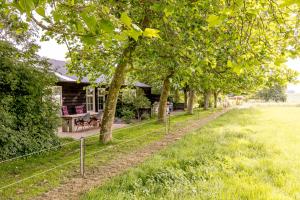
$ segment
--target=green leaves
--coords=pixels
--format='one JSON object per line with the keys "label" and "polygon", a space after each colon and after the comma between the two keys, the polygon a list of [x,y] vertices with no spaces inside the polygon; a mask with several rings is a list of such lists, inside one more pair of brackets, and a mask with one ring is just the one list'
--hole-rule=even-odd
{"label": "green leaves", "polygon": [[284,6],[290,6],[296,4],[300,6],[300,1],[298,0],[285,0],[283,1],[282,1],[281,5]]}
{"label": "green leaves", "polygon": [[46,17],[45,12],[45,11],[44,7],[41,6],[39,7],[35,10],[40,16]]}
{"label": "green leaves", "polygon": [[135,24],[132,23],[132,19],[130,18],[126,12],[123,12],[120,19],[123,24],[125,24],[128,29],[128,30],[123,31],[124,33],[130,37],[131,37],[136,41],[137,41],[139,37],[143,35],[143,36],[151,38],[159,37],[158,33],[159,31],[155,29],[147,28],[143,31]]}
{"label": "green leaves", "polygon": [[130,30],[125,30],[124,33],[126,34],[130,37],[132,37],[136,42],[138,40],[139,36],[141,36],[143,33],[141,31],[137,31],[137,30],[132,29]]}
{"label": "green leaves", "polygon": [[34,0],[21,0],[18,2],[20,7],[29,14],[33,9],[34,11],[35,6],[34,2],[32,1]]}
{"label": "green leaves", "polygon": [[156,29],[146,28],[143,33],[143,36],[151,38],[160,38],[160,37],[158,33],[159,33],[159,30]]}
{"label": "green leaves", "polygon": [[231,68],[233,67],[233,64],[231,60],[227,60],[227,66]]}
{"label": "green leaves", "polygon": [[95,33],[97,28],[97,21],[94,15],[88,15],[88,13],[84,12],[83,11],[80,15],[90,31],[93,33]]}
{"label": "green leaves", "polygon": [[209,15],[208,19],[207,17],[208,26],[210,27],[214,27],[220,25],[222,23],[222,19],[218,16],[213,14],[211,15]]}
{"label": "green leaves", "polygon": [[122,22],[129,28],[131,28],[132,20],[128,15],[126,12],[123,12],[121,15],[121,19],[120,17],[121,22]]}
{"label": "green leaves", "polygon": [[274,63],[276,66],[280,66],[281,65],[287,61],[284,57],[279,57],[275,59]]}
{"label": "green leaves", "polygon": [[108,33],[112,33],[114,31],[114,27],[111,21],[103,19],[102,19],[99,24],[99,28],[103,30],[104,32]]}

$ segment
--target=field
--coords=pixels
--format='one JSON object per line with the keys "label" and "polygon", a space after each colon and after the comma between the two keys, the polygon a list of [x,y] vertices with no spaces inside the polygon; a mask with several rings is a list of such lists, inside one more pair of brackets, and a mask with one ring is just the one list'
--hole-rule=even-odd
{"label": "field", "polygon": [[95,199],[273,199],[283,200],[294,199],[300,199],[300,107],[275,107],[269,106],[244,109],[236,109],[219,118],[203,128],[191,133],[177,143],[149,159],[141,165],[112,180],[82,196],[82,200]]}
{"label": "field", "polygon": [[[0,200],[5,199],[31,199],[59,186],[64,183],[69,182],[73,178],[81,178],[79,171],[79,141],[67,140],[64,143],[72,143],[58,149],[54,149],[46,153],[42,153],[25,159],[19,159],[12,161],[0,163]],[[131,127],[115,130],[113,135],[114,141],[107,145],[101,145],[98,140],[98,136],[92,137],[86,139],[86,172],[91,173],[101,167],[106,165],[116,158],[121,157],[144,147],[152,142],[161,140],[165,135],[165,126],[162,124],[157,124],[154,119],[139,124],[135,124]],[[217,110],[211,110],[209,111],[196,111],[196,115],[188,115],[184,113],[180,113],[172,117],[170,126],[171,130],[177,129],[183,127],[189,126],[190,123],[208,116]]]}
{"label": "field", "polygon": [[291,94],[287,94],[287,102],[291,104],[300,104],[300,93],[289,93]]}

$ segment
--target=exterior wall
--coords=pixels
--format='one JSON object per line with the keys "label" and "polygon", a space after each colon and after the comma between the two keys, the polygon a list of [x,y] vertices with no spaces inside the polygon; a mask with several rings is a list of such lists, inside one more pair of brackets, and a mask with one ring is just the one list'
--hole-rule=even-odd
{"label": "exterior wall", "polygon": [[[86,112],[86,90],[83,88],[88,86],[90,84],[84,83],[64,82],[58,82],[57,85],[62,87],[62,106],[67,106],[69,114],[76,114],[75,106],[85,105],[84,106],[84,112]],[[153,103],[151,100],[153,98],[151,92],[151,88],[140,88],[143,89],[146,97]],[[97,113],[99,109],[98,106],[98,88],[95,88],[95,110]],[[107,100],[107,95],[105,95],[105,100]]]}
{"label": "exterior wall", "polygon": [[[146,97],[151,101],[152,95],[151,92],[151,88],[147,87],[148,88],[141,88],[144,92]],[[151,103],[152,103],[153,102],[151,102]]]}
{"label": "exterior wall", "polygon": [[173,109],[176,110],[184,110],[184,103],[174,103],[173,105]]}
{"label": "exterior wall", "polygon": [[86,90],[83,89],[88,85],[86,84],[81,83],[63,82],[58,82],[57,84],[58,86],[62,86],[62,104],[63,106],[67,106],[69,113],[70,114],[74,114],[76,113],[75,106],[84,105],[86,108]]}

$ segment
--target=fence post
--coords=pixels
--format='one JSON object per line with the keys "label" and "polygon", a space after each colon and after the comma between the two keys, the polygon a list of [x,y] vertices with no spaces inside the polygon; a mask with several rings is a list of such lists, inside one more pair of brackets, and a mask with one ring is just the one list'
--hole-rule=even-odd
{"label": "fence post", "polygon": [[166,118],[165,122],[164,126],[165,124],[165,134],[167,134],[167,118]]}
{"label": "fence post", "polygon": [[171,114],[169,111],[168,116],[168,135],[170,131],[170,126],[171,120],[170,122],[171,118],[170,116]]}
{"label": "fence post", "polygon": [[85,139],[86,138],[82,137],[80,139],[80,173],[83,178],[84,176],[84,169],[85,153]]}

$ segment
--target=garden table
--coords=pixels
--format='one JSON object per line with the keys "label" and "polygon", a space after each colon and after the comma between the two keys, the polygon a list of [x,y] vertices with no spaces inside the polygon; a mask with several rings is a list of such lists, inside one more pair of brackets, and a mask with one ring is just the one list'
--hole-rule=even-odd
{"label": "garden table", "polygon": [[[87,114],[88,113],[84,113],[80,114],[66,115],[63,115],[61,116],[63,120],[62,125],[62,131],[65,132],[74,132],[75,130],[75,120],[79,119],[80,118],[81,118]],[[90,112],[90,116],[93,117],[95,117],[97,114],[97,112]]]}

